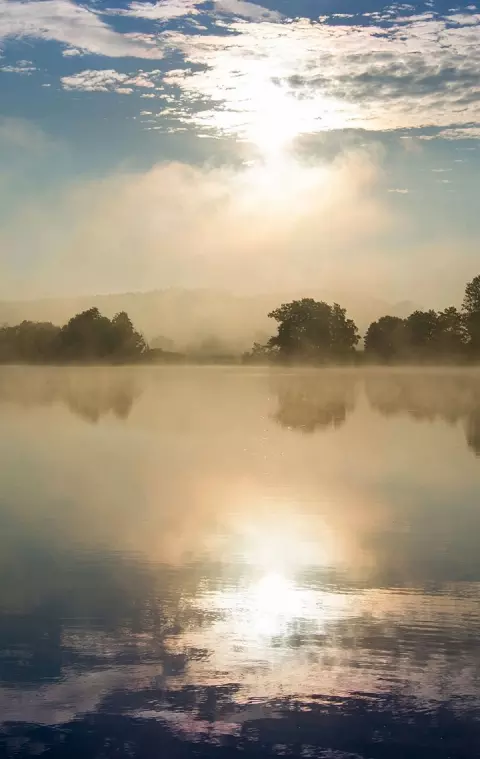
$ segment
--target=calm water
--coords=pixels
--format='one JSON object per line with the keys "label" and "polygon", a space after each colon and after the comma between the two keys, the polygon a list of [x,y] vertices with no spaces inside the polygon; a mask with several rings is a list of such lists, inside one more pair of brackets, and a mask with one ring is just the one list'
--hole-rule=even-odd
{"label": "calm water", "polygon": [[0,370],[0,757],[102,758],[119,757],[320,757],[324,759],[467,759],[480,756],[480,373],[455,371],[275,372],[252,369],[173,368],[92,370],[25,370],[9,368]]}

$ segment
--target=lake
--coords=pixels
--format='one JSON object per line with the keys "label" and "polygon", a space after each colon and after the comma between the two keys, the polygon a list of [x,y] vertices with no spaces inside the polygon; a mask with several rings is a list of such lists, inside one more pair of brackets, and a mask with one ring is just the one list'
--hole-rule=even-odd
{"label": "lake", "polygon": [[331,759],[474,759],[480,752],[480,372],[473,370],[270,370],[254,368],[164,367],[99,369],[3,368],[0,372],[0,756],[106,759],[114,757],[221,759],[280,756]]}

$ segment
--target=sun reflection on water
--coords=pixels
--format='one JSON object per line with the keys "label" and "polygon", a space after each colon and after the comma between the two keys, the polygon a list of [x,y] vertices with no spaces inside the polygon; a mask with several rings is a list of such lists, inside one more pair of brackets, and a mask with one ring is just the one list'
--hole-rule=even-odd
{"label": "sun reflection on water", "polygon": [[276,658],[288,640],[298,634],[299,629],[309,630],[316,635],[325,634],[328,624],[349,614],[349,596],[298,585],[294,579],[273,570],[251,581],[203,595],[201,606],[218,617],[210,632],[219,644],[214,646],[217,652],[226,646],[242,652],[242,658],[270,660]]}

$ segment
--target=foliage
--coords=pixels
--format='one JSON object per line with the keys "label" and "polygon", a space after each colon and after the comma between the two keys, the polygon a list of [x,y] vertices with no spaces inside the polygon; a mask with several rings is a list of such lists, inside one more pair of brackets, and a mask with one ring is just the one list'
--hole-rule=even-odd
{"label": "foliage", "polygon": [[480,275],[478,275],[466,285],[464,298],[462,306],[463,311],[467,314],[480,313]]}
{"label": "foliage", "polygon": [[[355,323],[346,317],[346,311],[337,304],[331,305],[308,298],[285,303],[267,315],[279,323],[277,334],[269,340],[266,347],[269,351],[273,351],[280,360],[322,362],[332,360],[342,360],[353,354],[354,349],[360,338]],[[254,348],[257,354],[262,350],[260,345]]]}
{"label": "foliage", "polygon": [[0,361],[4,363],[13,362],[22,362],[41,363],[53,360],[57,350],[60,328],[48,322],[44,323],[39,323],[28,321],[24,321],[16,326],[3,326],[0,330]]}
{"label": "foliage", "polygon": [[120,312],[111,320],[101,314],[96,307],[73,316],[62,329],[50,323],[38,323],[25,321],[15,326],[5,326],[0,329],[0,362],[36,363],[63,362],[120,361],[134,360],[148,349],[143,337],[137,332],[128,316],[125,312]]}
{"label": "foliage", "polygon": [[370,325],[365,336],[365,354],[375,360],[388,361],[421,361],[438,362],[466,360],[470,358],[480,357],[480,311],[466,311],[467,305],[472,310],[476,305],[475,297],[476,287],[471,287],[477,279],[479,287],[479,300],[477,304],[480,308],[480,276],[467,285],[463,308],[463,313],[452,305],[441,311],[415,311],[405,319],[389,316],[382,317]]}
{"label": "foliage", "polygon": [[451,305],[441,311],[429,310],[417,310],[405,318],[387,315],[381,317],[369,325],[364,338],[364,351],[355,351],[359,338],[355,323],[347,317],[346,310],[337,304],[333,305],[307,298],[286,303],[271,312],[269,316],[278,322],[278,332],[264,345],[255,343],[251,352],[243,356],[244,362],[280,361],[287,362],[340,362],[354,358],[358,364],[365,361],[386,362],[425,362],[430,363],[461,362],[480,360],[480,274],[466,285],[462,311]]}
{"label": "foliage", "polygon": [[405,324],[404,320],[398,317],[390,316],[383,316],[379,320],[372,323],[369,327],[365,336],[365,352],[372,355],[384,361],[390,361],[396,356],[403,354],[406,336]]}

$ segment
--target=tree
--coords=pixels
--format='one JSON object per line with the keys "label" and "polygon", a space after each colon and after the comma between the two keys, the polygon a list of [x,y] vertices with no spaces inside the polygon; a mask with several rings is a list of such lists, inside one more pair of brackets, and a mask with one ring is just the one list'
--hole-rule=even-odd
{"label": "tree", "polygon": [[144,338],[135,330],[131,321],[126,312],[121,312],[117,314],[110,320],[99,312],[98,308],[91,308],[75,316],[62,328],[59,338],[59,355],[62,359],[71,360],[121,360],[130,359],[140,355],[145,352],[147,348]]}
{"label": "tree", "polygon": [[438,313],[438,337],[437,339],[439,356],[447,357],[449,356],[457,358],[464,354],[468,338],[464,315],[458,311],[457,307],[451,306]]}
{"label": "tree", "polygon": [[468,348],[471,355],[476,356],[480,355],[480,275],[477,275],[471,282],[467,283],[462,307],[465,314],[465,323],[468,335]]}
{"label": "tree", "polygon": [[425,358],[434,354],[437,347],[437,342],[439,326],[438,314],[434,310],[424,311],[416,310],[405,320],[406,340],[410,354],[414,358]]}
{"label": "tree", "polygon": [[242,363],[247,364],[251,363],[253,364],[257,363],[259,364],[271,362],[277,360],[280,355],[278,346],[270,346],[269,341],[265,344],[257,342],[254,342],[250,352],[245,352],[242,356]]}
{"label": "tree", "polygon": [[465,313],[470,314],[480,312],[480,275],[478,275],[466,285],[464,299],[462,304],[462,308]]}
{"label": "tree", "polygon": [[60,328],[48,322],[37,323],[26,320],[15,326],[5,326],[0,329],[0,361],[7,362],[23,362],[40,363],[52,360],[55,356]]}
{"label": "tree", "polygon": [[123,311],[115,315],[111,321],[112,337],[112,351],[113,355],[119,358],[127,358],[136,356],[145,352],[147,348],[146,342],[141,334],[135,330],[133,325],[127,313]]}
{"label": "tree", "polygon": [[405,320],[398,317],[387,315],[370,324],[365,336],[365,351],[367,355],[386,361],[390,361],[405,354],[406,336]]}
{"label": "tree", "polygon": [[62,329],[59,338],[59,353],[62,358],[71,359],[92,360],[104,358],[111,355],[114,342],[110,320],[99,312],[98,308],[93,307],[72,317]]}
{"label": "tree", "polygon": [[279,323],[277,334],[270,339],[266,346],[272,350],[277,350],[280,358],[290,360],[321,361],[344,358],[351,354],[359,340],[358,331],[354,322],[346,317],[346,311],[337,304],[331,306],[324,302],[319,302],[309,297],[284,304],[267,315]]}

